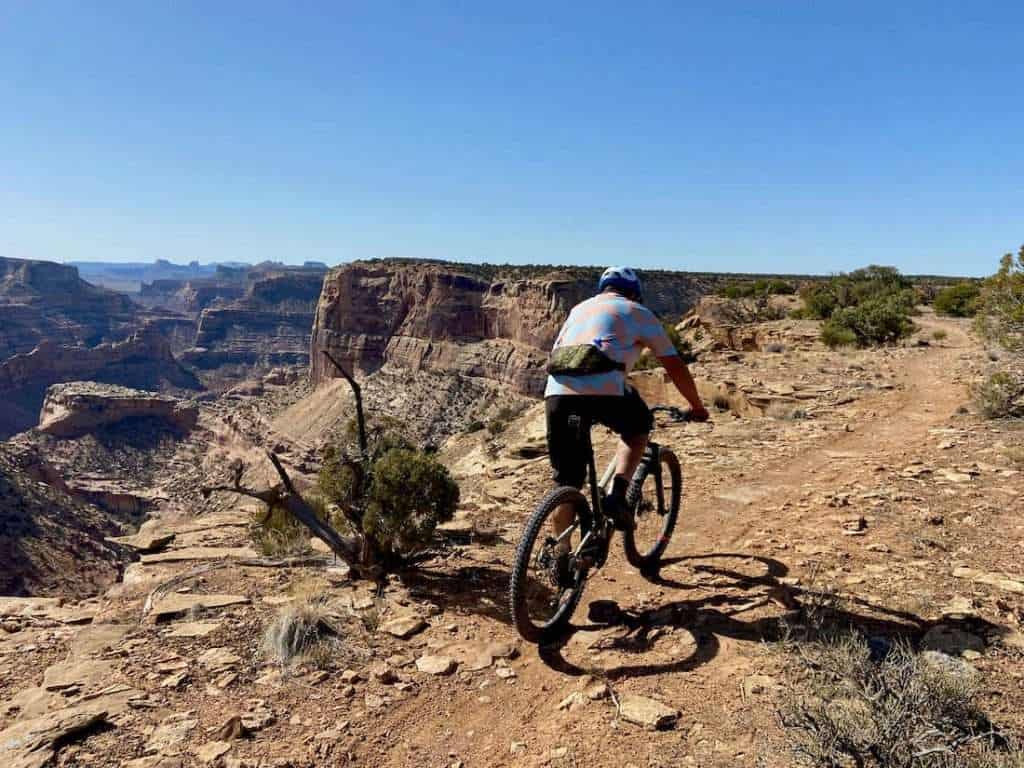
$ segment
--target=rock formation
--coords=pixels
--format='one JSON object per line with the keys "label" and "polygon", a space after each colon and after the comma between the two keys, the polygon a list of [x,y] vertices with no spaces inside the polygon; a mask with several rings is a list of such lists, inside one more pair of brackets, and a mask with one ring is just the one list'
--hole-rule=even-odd
{"label": "rock formation", "polygon": [[170,397],[124,387],[80,381],[54,385],[48,389],[37,429],[45,433],[61,437],[74,437],[131,419],[146,417],[164,422],[173,430],[187,432],[195,426],[198,416],[197,407]]}
{"label": "rock formation", "polygon": [[201,388],[199,381],[175,359],[167,341],[153,325],[148,325],[122,341],[90,347],[61,346],[46,340],[29,353],[15,355],[0,363],[0,396],[5,404],[0,415],[0,437],[5,437],[35,425],[48,388],[55,383],[88,380],[152,390],[193,390]]}
{"label": "rock formation", "polygon": [[92,285],[80,279],[76,268],[51,262],[0,258],[0,360],[22,353],[28,353],[44,341],[59,345],[92,345],[124,338],[139,326],[138,309],[127,296]]}
{"label": "rock formation", "polygon": [[308,363],[310,333],[318,298],[321,292],[324,271],[317,269],[290,269],[259,273],[249,283],[244,295],[235,301],[215,303],[202,309],[199,315],[193,348],[186,351],[182,359],[202,370],[209,370],[228,365],[258,366],[268,368],[277,365],[304,364]]}
{"label": "rock formation", "polygon": [[[542,393],[546,355],[571,306],[593,293],[597,270],[576,270],[571,274],[552,271],[535,275],[512,268],[509,277],[467,274],[458,265],[390,262],[356,263],[335,269],[326,277],[313,326],[311,369],[314,383],[329,379],[336,375],[320,352],[329,351],[337,360],[361,373],[372,373],[387,363],[405,369],[450,372],[497,381],[519,393],[535,395]],[[656,312],[679,316],[714,284],[714,280],[677,273],[652,273],[647,280],[648,303]]]}
{"label": "rock formation", "polygon": [[46,464],[38,455],[26,454],[10,444],[0,443],[0,534],[0,595],[35,594],[65,594],[82,595],[102,588],[115,578],[125,558],[122,550],[104,541],[104,537],[125,532],[118,522],[98,509],[74,499],[57,484],[52,485],[39,481],[37,472],[29,472],[31,466],[37,470]]}

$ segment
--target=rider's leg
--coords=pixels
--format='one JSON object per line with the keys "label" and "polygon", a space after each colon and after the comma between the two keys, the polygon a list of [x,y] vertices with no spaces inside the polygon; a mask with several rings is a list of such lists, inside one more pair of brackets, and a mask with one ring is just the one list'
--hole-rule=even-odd
{"label": "rider's leg", "polygon": [[[578,424],[574,427],[569,424],[569,416],[580,418],[583,402],[579,397],[546,397],[547,435],[549,458],[553,471],[553,479],[556,485],[567,485],[579,488],[584,484],[586,468],[581,439],[582,429],[589,429],[589,425]],[[563,504],[557,508],[551,519],[552,534],[557,538],[575,521],[575,510],[571,504]],[[559,544],[559,550],[566,552],[571,548],[571,536],[566,536]]]}

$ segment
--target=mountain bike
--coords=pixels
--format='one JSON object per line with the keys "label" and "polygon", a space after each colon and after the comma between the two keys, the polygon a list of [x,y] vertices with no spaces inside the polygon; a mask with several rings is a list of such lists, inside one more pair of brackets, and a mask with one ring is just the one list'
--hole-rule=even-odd
{"label": "mountain bike", "polygon": [[[554,637],[565,628],[581,598],[589,575],[606,563],[615,527],[603,508],[615,471],[614,457],[598,481],[589,425],[581,423],[579,417],[571,417],[570,424],[580,430],[580,444],[586,449],[590,500],[578,489],[568,486],[557,487],[542,499],[528,521],[517,548],[511,579],[509,599],[512,617],[519,633],[526,641],[539,642]],[[634,527],[623,531],[623,546],[628,562],[643,572],[654,570],[668,545],[677,521],[682,498],[682,473],[678,459],[670,449],[650,441],[628,487],[625,502],[634,519]],[[575,518],[564,531],[556,536],[551,520],[561,505],[571,505]],[[665,414],[676,421],[689,421],[689,411],[671,406],[654,406],[650,411]]]}

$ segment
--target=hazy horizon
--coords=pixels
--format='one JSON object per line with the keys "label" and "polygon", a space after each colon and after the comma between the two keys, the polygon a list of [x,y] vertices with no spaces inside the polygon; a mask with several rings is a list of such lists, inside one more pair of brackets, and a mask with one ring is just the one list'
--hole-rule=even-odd
{"label": "hazy horizon", "polygon": [[256,3],[154,5],[116,2],[95,6],[53,1],[7,6],[0,13],[0,95],[6,114],[0,128],[0,255],[69,262],[345,262],[371,258],[419,258],[471,263],[629,264],[643,268],[701,272],[828,274],[876,263],[895,266],[909,274],[986,275],[1024,240],[1020,205],[1024,160],[1020,92],[1024,63],[1014,55],[1024,7],[1011,2],[885,4],[873,0],[853,6],[772,6],[752,2],[712,8],[697,3],[585,4],[495,6],[309,3],[299,11]]}

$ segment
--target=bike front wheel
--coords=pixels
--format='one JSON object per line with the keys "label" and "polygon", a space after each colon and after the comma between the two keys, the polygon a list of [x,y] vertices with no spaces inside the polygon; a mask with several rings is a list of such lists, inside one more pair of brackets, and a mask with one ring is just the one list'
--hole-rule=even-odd
{"label": "bike front wheel", "polygon": [[[565,628],[583,593],[588,571],[575,557],[582,536],[580,520],[588,517],[588,505],[584,496],[574,487],[559,487],[552,491],[540,502],[527,523],[517,549],[511,578],[509,599],[512,618],[520,635],[529,642],[540,642],[555,636]],[[554,518],[560,509],[573,511],[572,522],[560,535],[555,533]]]}
{"label": "bike front wheel", "polygon": [[627,560],[640,570],[649,570],[657,564],[667,548],[677,522],[682,496],[682,473],[678,459],[671,450],[662,447],[659,451],[659,465],[650,468],[642,482],[634,518],[634,529],[623,531],[623,543]]}

